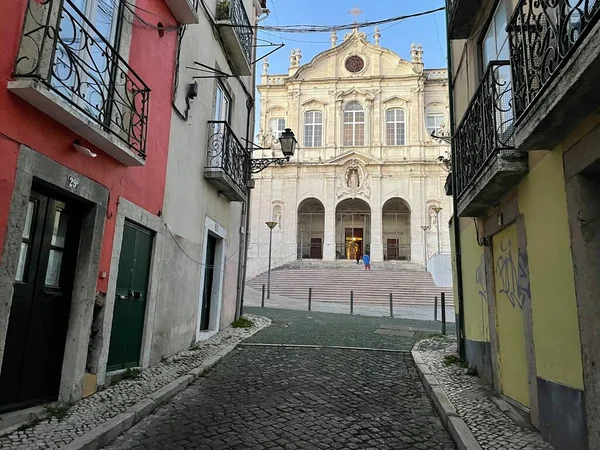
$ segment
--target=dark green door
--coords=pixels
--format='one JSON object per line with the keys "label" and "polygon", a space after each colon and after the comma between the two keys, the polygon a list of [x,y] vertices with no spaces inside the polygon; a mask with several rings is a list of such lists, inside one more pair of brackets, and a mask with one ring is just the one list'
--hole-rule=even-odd
{"label": "dark green door", "polygon": [[32,191],[28,204],[21,244],[18,254],[18,262],[0,377],[0,412],[22,408],[36,404],[57,399],[59,389],[78,249],[81,226],[80,212],[82,208],[80,204],[73,203]]}
{"label": "dark green door", "polygon": [[129,222],[125,222],[123,233],[123,239],[120,256],[115,298],[107,371],[139,366],[146,305],[148,281],[153,235],[151,231]]}

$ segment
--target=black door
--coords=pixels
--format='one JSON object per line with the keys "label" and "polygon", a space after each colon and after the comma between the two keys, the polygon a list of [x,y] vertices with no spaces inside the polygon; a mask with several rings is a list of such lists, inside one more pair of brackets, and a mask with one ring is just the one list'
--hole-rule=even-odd
{"label": "black door", "polygon": [[210,313],[214,276],[215,270],[214,270],[217,239],[210,235],[209,235],[207,240],[206,261],[204,281],[202,307],[201,311],[200,330],[208,330],[210,323]]}
{"label": "black door", "polygon": [[108,371],[134,367],[139,365],[143,333],[153,236],[153,232],[129,222],[124,223],[123,235],[116,288],[112,327],[107,367]]}
{"label": "black door", "polygon": [[0,411],[12,410],[56,399],[58,394],[67,331],[81,225],[80,206],[32,191],[28,206],[20,251],[0,377]]}

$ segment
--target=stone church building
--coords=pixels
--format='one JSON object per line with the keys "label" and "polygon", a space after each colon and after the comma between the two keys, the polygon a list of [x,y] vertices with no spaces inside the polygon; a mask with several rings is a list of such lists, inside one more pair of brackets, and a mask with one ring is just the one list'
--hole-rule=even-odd
{"label": "stone church building", "polygon": [[[430,134],[443,135],[448,116],[447,70],[443,69],[424,69],[422,47],[412,44],[410,62],[380,46],[380,33],[376,30],[370,43],[365,33],[357,29],[346,34],[341,44],[335,31],[331,37],[331,48],[319,54],[307,64],[301,64],[301,49],[292,49],[288,74],[268,74],[268,62],[264,63],[259,91],[260,95],[260,129],[256,143],[263,149],[254,151],[253,157],[281,157],[277,139],[285,128],[291,128],[299,140],[295,156],[283,166],[271,166],[256,176],[251,202],[251,234],[248,255],[247,277],[251,278],[268,269],[269,230],[265,221],[278,222],[273,231],[273,268],[298,259],[315,259],[319,260],[354,259],[368,252],[374,264],[386,260],[412,260],[424,265],[425,259],[438,251],[438,235],[440,252],[449,252],[450,247],[448,226],[452,205],[444,190],[447,173],[437,159],[450,149],[443,141],[430,138]],[[438,220],[435,207],[441,207]]]}

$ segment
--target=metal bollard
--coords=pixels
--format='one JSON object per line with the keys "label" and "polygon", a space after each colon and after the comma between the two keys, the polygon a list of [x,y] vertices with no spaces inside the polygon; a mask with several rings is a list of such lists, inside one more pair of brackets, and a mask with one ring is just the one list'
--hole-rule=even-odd
{"label": "metal bollard", "polygon": [[308,295],[308,311],[311,311],[312,292],[312,288],[309,288]]}
{"label": "metal bollard", "polygon": [[394,318],[393,307],[393,293],[390,293],[389,298],[390,296],[390,317]]}
{"label": "metal bollard", "polygon": [[441,293],[441,310],[442,330],[442,335],[446,335],[446,320],[445,301],[445,293]]}
{"label": "metal bollard", "polygon": [[354,298],[353,291],[351,291],[350,294],[350,314],[353,315],[353,308]]}
{"label": "metal bollard", "polygon": [[438,298],[439,297],[435,296],[434,307],[434,321],[437,321],[438,319]]}
{"label": "metal bollard", "polygon": [[261,307],[263,307],[264,309],[265,301],[265,284],[263,284],[262,287],[262,292]]}

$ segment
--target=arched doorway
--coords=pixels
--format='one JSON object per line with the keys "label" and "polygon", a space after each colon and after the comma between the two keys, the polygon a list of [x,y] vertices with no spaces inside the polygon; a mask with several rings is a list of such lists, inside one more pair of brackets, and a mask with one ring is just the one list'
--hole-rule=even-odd
{"label": "arched doorway", "polygon": [[297,243],[298,247],[297,254],[297,259],[322,259],[323,255],[324,228],[325,218],[325,209],[322,203],[317,199],[313,198],[309,198],[302,201],[298,208],[298,223],[297,234],[298,238]]}
{"label": "arched doorway", "polygon": [[384,256],[384,260],[411,260],[411,236],[410,232],[411,226],[411,215],[410,210],[406,202],[400,198],[392,198],[385,202],[382,209],[382,223]]}
{"label": "arched doorway", "polygon": [[354,259],[370,252],[370,243],[371,235],[370,231],[371,221],[371,210],[369,204],[360,199],[347,199],[340,202],[336,208],[336,259]]}

